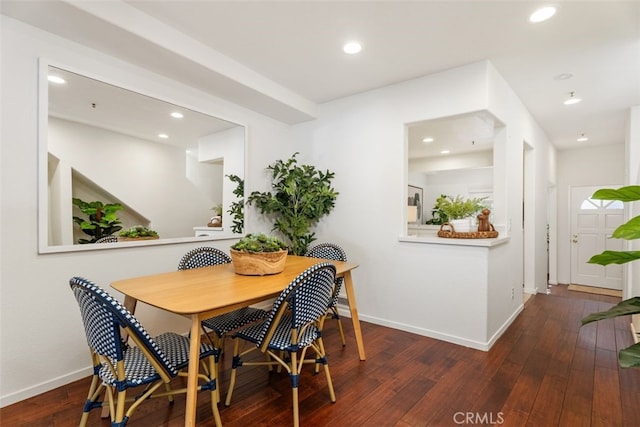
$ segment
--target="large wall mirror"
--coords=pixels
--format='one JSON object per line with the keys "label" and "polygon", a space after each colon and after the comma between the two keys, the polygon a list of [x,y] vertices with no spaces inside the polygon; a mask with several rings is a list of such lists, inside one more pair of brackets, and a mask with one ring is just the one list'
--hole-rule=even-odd
{"label": "large wall mirror", "polygon": [[[230,174],[244,179],[245,127],[47,64],[41,67],[41,101],[40,112],[47,117],[41,120],[39,171],[39,235],[41,252],[54,252],[111,248],[127,246],[173,243],[234,237],[229,207],[238,199],[233,194],[236,184],[229,179]],[[98,201],[104,204],[120,204],[123,208],[115,212],[124,230],[140,225],[158,233],[158,239],[130,240],[113,233],[119,240],[108,244],[78,243],[93,238],[82,231],[72,217],[89,217],[73,202],[74,198],[89,203]],[[221,215],[220,222],[211,220],[219,209]]]}
{"label": "large wall mirror", "polygon": [[428,225],[439,226],[431,211],[440,195],[468,197],[484,197],[487,206],[491,207],[493,202],[494,176],[494,150],[496,138],[504,126],[497,118],[488,111],[483,110],[475,112],[406,124],[406,131],[408,143],[408,199],[416,200],[417,208],[411,209],[412,217],[408,219],[409,234],[415,234],[416,230],[432,228]]}

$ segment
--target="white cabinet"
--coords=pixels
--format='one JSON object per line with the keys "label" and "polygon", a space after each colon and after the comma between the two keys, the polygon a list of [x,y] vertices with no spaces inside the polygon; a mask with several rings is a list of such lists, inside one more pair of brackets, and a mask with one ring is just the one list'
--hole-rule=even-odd
{"label": "white cabinet", "polygon": [[195,237],[216,236],[220,234],[223,230],[223,227],[212,227],[204,226],[202,227],[193,227],[195,235]]}

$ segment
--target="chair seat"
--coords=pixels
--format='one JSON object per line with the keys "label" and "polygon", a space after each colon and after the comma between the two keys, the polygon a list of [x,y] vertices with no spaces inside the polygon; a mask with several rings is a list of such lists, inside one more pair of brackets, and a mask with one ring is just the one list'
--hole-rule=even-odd
{"label": "chair seat", "polygon": [[[290,312],[283,315],[281,320],[277,326],[268,347],[273,350],[288,351],[296,351],[310,345],[320,336],[319,331],[314,325],[309,325],[304,331],[302,335],[298,337],[298,345],[293,345],[291,341],[291,314]],[[264,322],[260,322],[242,329],[233,334],[233,338],[241,338],[256,344],[260,343],[262,339],[264,326]]]}
{"label": "chair seat", "polygon": [[202,324],[206,327],[214,331],[219,337],[231,331],[239,328],[262,319],[266,317],[268,313],[264,310],[250,307],[246,307],[202,321]]}
{"label": "chair seat", "polygon": [[[133,387],[154,382],[160,380],[160,376],[149,362],[139,347],[129,347],[124,355],[124,361],[126,376],[124,387]],[[157,345],[164,354],[171,365],[175,366],[178,371],[187,368],[189,360],[189,338],[172,332],[168,332],[153,338]],[[104,364],[99,373],[100,378],[108,385],[115,386],[117,381],[112,370]],[[201,357],[214,356],[219,352],[215,347],[202,342],[200,349]]]}

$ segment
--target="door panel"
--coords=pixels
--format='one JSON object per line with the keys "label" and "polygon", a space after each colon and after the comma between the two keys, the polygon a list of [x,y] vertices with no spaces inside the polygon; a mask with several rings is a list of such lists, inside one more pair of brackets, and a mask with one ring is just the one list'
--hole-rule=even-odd
{"label": "door panel", "polygon": [[594,200],[589,197],[598,189],[603,187],[572,187],[571,195],[571,283],[621,290],[622,286],[622,265],[611,265],[605,267],[587,262],[592,256],[606,250],[623,250],[622,240],[611,238],[613,231],[624,222],[622,203],[608,201]]}

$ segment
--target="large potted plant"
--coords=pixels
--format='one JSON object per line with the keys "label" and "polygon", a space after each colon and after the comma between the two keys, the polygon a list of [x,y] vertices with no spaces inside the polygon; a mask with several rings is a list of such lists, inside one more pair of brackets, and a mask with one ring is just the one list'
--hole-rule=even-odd
{"label": "large potted plant", "polygon": [[441,212],[448,218],[448,222],[455,232],[469,232],[473,231],[475,220],[474,215],[484,208],[483,202],[484,198],[463,198],[459,195],[454,198],[450,196],[442,197],[438,199],[438,205]]}
{"label": "large potted plant", "polygon": [[82,218],[78,216],[73,216],[73,221],[77,224],[84,233],[91,237],[90,239],[79,239],[77,243],[82,244],[95,243],[98,239],[109,236],[122,229],[121,223],[117,215],[117,211],[123,209],[122,205],[116,203],[110,204],[105,204],[99,201],[86,202],[78,198],[73,198],[71,202],[81,210],[88,218]]}
{"label": "large potted plant", "polygon": [[[603,312],[594,313],[589,315],[582,320],[582,325],[605,319],[627,315],[635,315],[640,314],[640,297],[635,297],[622,301],[610,309]],[[640,186],[629,186],[616,189],[602,189],[595,192],[591,198],[601,200],[616,200],[624,202],[631,202],[640,200]],[[600,254],[595,255],[587,262],[605,266],[611,264],[623,264],[640,259],[640,251],[614,251],[606,250]],[[612,235],[612,238],[619,238],[627,240],[634,240],[640,238],[640,215],[631,219],[617,228]],[[635,344],[619,352],[619,366],[624,367],[633,367],[640,366],[640,343],[636,342]]]}
{"label": "large potted plant", "polygon": [[289,242],[289,252],[294,255],[304,255],[310,245],[315,239],[315,233],[310,230],[321,218],[331,212],[334,207],[338,193],[330,185],[335,173],[329,171],[323,172],[310,165],[298,165],[296,157],[297,151],[291,158],[285,161],[279,160],[266,168],[272,171],[272,192],[252,192],[248,199],[248,204],[255,204],[262,214],[270,215],[274,220],[273,230],[279,231]]}
{"label": "large potted plant", "polygon": [[285,243],[276,237],[267,235],[262,233],[253,233],[246,236],[230,247],[230,253],[235,272],[241,275],[263,275],[276,274],[283,271],[288,251]]}

